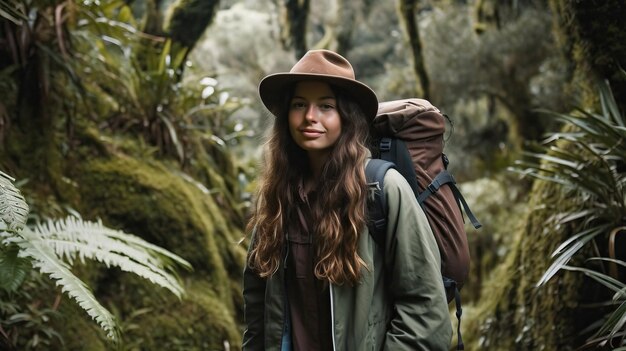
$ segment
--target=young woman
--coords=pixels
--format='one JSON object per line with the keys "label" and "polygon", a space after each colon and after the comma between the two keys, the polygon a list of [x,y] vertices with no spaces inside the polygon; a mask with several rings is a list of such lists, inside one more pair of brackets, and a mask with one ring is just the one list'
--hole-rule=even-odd
{"label": "young woman", "polygon": [[259,91],[262,101],[275,117],[274,125],[266,145],[263,168],[254,212],[249,223],[252,236],[243,282],[245,329],[243,340],[243,350],[448,350],[452,332],[441,276],[439,251],[424,214],[417,203],[409,185],[393,168],[384,177],[384,190],[389,208],[385,245],[378,245],[368,233],[366,207],[369,194],[377,189],[366,182],[364,168],[370,156],[367,146],[369,124],[376,114],[378,103],[375,93],[364,84],[356,80],[351,64],[339,54],[325,50],[313,50],[308,52],[289,72],[270,75],[261,80]]}

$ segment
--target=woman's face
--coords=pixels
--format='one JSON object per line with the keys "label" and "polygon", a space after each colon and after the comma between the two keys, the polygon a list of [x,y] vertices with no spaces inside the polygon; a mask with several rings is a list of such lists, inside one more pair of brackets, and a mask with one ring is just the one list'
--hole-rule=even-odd
{"label": "woman's face", "polygon": [[296,84],[293,97],[290,102],[288,116],[290,133],[296,144],[306,151],[311,156],[327,156],[333,146],[339,138],[341,134],[341,119],[337,107],[336,97],[329,84],[319,81],[303,81]]}

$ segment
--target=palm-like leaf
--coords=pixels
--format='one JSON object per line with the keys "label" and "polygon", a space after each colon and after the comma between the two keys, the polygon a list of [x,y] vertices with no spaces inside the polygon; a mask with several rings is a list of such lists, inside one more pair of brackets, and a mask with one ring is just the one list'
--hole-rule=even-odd
{"label": "palm-like leaf", "polygon": [[[609,316],[606,321],[594,335],[601,340],[610,340],[616,336],[626,325],[626,284],[610,276],[593,270],[579,267],[564,266],[563,269],[580,272],[590,277],[609,289],[615,292],[613,299],[614,303],[618,306]],[[623,261],[606,259],[607,258],[592,258],[594,259],[615,261],[614,262],[625,266],[626,265]]]}
{"label": "palm-like leaf", "polygon": [[[614,303],[618,306],[610,315],[595,335],[594,343],[605,342],[626,331],[626,285],[602,273],[585,268],[568,266],[568,262],[585,246],[597,237],[606,236],[614,229],[624,225],[626,210],[626,116],[621,115],[607,83],[600,88],[600,99],[602,107],[602,115],[581,110],[576,114],[551,114],[565,123],[569,130],[561,133],[555,133],[545,141],[547,146],[539,152],[526,154],[539,162],[519,162],[518,167],[513,170],[519,173],[559,184],[572,200],[573,206],[566,212],[552,217],[551,224],[556,227],[568,224],[575,230],[574,234],[560,245],[553,253],[554,261],[539,280],[537,286],[543,285],[562,269],[573,271],[582,272],[614,292]],[[615,259],[613,263],[624,263]]]}

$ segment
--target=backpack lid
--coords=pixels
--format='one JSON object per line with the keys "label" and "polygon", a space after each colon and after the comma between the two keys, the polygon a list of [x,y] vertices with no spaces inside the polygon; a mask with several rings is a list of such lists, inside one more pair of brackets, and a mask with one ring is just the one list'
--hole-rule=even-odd
{"label": "backpack lid", "polygon": [[378,113],[373,122],[373,129],[378,133],[384,136],[392,136],[407,141],[411,141],[435,137],[436,136],[443,136],[445,129],[445,119],[439,110],[428,101],[423,99],[412,98],[385,102],[381,102],[379,105]]}

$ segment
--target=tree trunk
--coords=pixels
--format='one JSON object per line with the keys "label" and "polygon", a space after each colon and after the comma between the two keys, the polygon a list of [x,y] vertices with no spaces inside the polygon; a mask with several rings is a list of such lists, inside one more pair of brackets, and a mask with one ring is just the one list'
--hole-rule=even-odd
{"label": "tree trunk", "polygon": [[523,8],[531,6],[545,7],[544,0],[478,0],[474,6],[475,23],[474,30],[479,34],[490,28],[500,29],[504,23],[516,19],[521,13]]}
{"label": "tree trunk", "polygon": [[166,24],[165,30],[173,41],[181,44],[191,51],[206,29],[212,22],[218,10],[220,1],[218,0],[177,0],[172,6],[170,10],[171,14]]}
{"label": "tree trunk", "polygon": [[280,37],[282,45],[286,49],[295,49],[296,58],[301,58],[306,52],[308,48],[306,40],[306,36],[307,24],[310,6],[310,0],[277,0],[280,13],[279,20],[281,31]]}
{"label": "tree trunk", "polygon": [[557,36],[564,55],[572,64],[573,80],[570,89],[583,91],[583,99],[587,104],[593,103],[596,98],[596,93],[593,86],[584,83],[596,80],[608,80],[622,113],[626,112],[626,76],[623,72],[626,68],[626,23],[626,3],[621,0],[608,0],[604,1],[594,0],[585,1],[567,0],[551,0],[550,4],[557,22]]}
{"label": "tree trunk", "polygon": [[422,49],[422,44],[420,38],[416,11],[418,3],[418,0],[400,0],[398,8],[399,16],[401,22],[407,35],[413,59],[413,66],[414,72],[418,81],[417,91],[417,95],[425,99],[430,99],[430,84],[428,75],[426,69]]}

